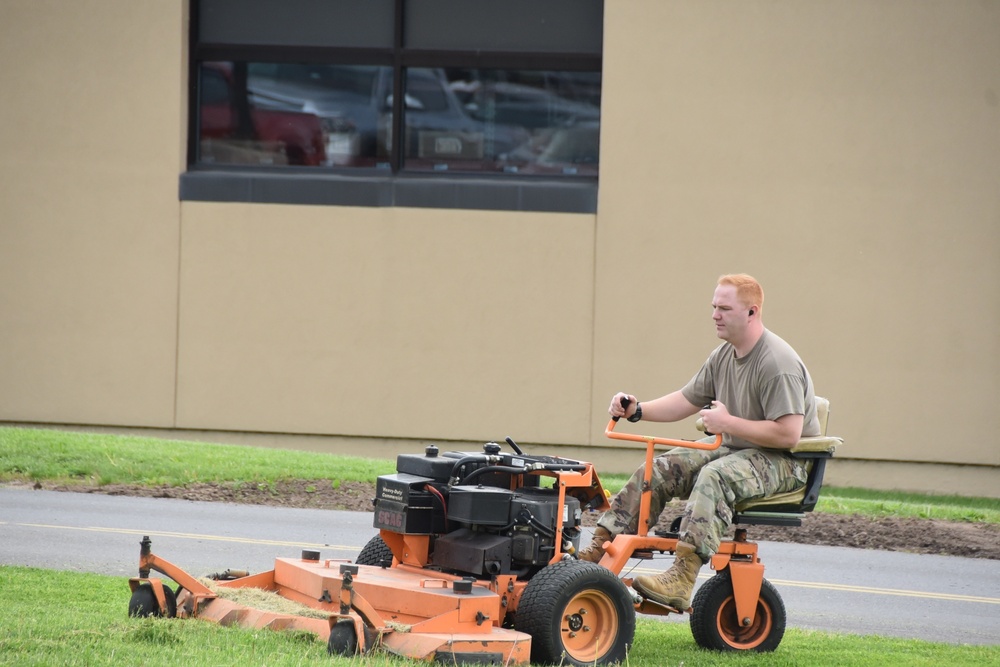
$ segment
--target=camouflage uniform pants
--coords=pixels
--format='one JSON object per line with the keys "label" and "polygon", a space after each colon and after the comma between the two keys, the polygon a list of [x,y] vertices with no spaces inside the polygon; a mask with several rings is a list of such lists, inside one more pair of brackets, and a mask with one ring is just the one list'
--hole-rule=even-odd
{"label": "camouflage uniform pants", "polygon": [[[705,563],[717,550],[720,542],[731,524],[736,506],[744,502],[798,489],[806,483],[807,472],[802,463],[784,451],[761,449],[739,449],[722,446],[715,450],[675,448],[654,459],[651,479],[650,528],[655,525],[665,505],[673,498],[688,499],[680,527],[680,540],[696,546],[696,551]],[[597,523],[613,535],[637,532],[641,492],[644,475],[644,464],[634,474],[620,492],[611,499],[611,509],[602,515]]]}

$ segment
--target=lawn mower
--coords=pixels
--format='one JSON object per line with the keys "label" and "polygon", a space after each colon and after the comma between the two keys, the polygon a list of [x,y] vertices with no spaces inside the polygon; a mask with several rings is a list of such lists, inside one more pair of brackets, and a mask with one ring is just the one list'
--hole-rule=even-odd
{"label": "lawn mower", "polygon": [[[736,528],[734,539],[724,541],[710,563],[717,573],[700,587],[689,610],[666,607],[630,591],[631,577],[619,577],[630,559],[664,557],[673,553],[679,539],[676,520],[669,532],[649,534],[650,477],[656,445],[713,449],[721,445],[721,435],[710,442],[679,440],[615,432],[616,418],[604,431],[609,438],[646,443],[645,480],[637,535],[619,535],[604,545],[605,553],[599,564],[578,560],[584,513],[609,509],[607,495],[592,463],[559,457],[526,455],[511,438],[505,439],[510,451],[496,443],[486,443],[481,452],[442,452],[432,444],[421,454],[399,454],[395,473],[377,478],[373,520],[379,531],[353,561],[322,559],[317,551],[304,551],[299,559],[277,558],[273,570],[257,574],[226,571],[211,586],[152,553],[148,536],[141,543],[138,577],[130,579],[129,614],[191,617],[248,627],[309,630],[326,640],[330,654],[356,655],[380,648],[411,659],[462,664],[522,665],[527,663],[601,665],[624,661],[634,638],[636,612],[656,615],[689,613],[692,633],[698,645],[715,650],[768,651],[777,648],[785,628],[785,608],[777,591],[764,578],[756,544],[746,539],[746,528]],[[801,492],[763,501],[765,506],[737,508],[735,522],[798,525],[803,513],[815,507],[825,464],[839,438],[806,438],[795,453],[808,459],[810,479]],[[251,607],[225,598],[220,591],[246,588],[264,589],[323,613],[321,618]],[[160,572],[177,584],[176,592],[149,572]],[[820,416],[825,431],[825,402]]]}

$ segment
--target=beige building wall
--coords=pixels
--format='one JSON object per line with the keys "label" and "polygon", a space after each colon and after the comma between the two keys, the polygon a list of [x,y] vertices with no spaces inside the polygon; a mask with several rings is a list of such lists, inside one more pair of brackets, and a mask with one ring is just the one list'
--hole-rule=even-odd
{"label": "beige building wall", "polygon": [[[1000,494],[1000,418],[993,405],[1000,379],[1000,2],[729,2],[606,0],[601,177],[597,215],[177,202],[186,135],[186,2],[77,3],[0,0],[0,52],[9,66],[0,71],[0,265],[0,421],[159,429],[280,445],[358,449],[388,456],[428,441],[481,442],[511,436],[536,448],[593,456],[606,470],[631,471],[641,456],[608,448],[603,434],[608,398],[619,388],[649,399],[682,385],[717,343],[709,319],[712,287],[719,273],[746,270],[765,284],[765,324],[797,347],[832,407],[831,430],[848,441],[827,477],[831,483]],[[684,436],[690,426],[644,426],[643,430]]]}
{"label": "beige building wall", "polygon": [[180,206],[177,200],[178,171],[183,168],[185,79],[183,36],[185,32],[181,2],[84,2],[0,0],[0,91],[0,349],[0,420],[173,427],[174,423]]}
{"label": "beige building wall", "polygon": [[417,209],[312,207],[185,202],[182,208],[181,302],[177,426],[183,428],[360,435],[402,438],[501,440],[509,433],[531,442],[586,442],[590,436],[590,378],[593,317],[594,216]]}

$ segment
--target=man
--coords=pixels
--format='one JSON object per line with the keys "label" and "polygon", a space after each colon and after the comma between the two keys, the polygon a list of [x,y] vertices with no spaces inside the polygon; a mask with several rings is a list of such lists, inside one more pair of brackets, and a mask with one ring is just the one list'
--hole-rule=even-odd
{"label": "man", "polygon": [[[616,393],[608,410],[613,417],[662,422],[678,421],[699,413],[709,433],[723,434],[722,446],[712,451],[676,448],[654,459],[651,483],[650,523],[655,523],[667,502],[674,497],[688,499],[681,524],[674,565],[662,574],[636,576],[632,587],[646,598],[683,610],[689,608],[697,574],[715,551],[731,523],[737,503],[795,490],[805,484],[808,472],[788,451],[804,436],[820,435],[813,386],[808,370],[791,346],[764,327],[762,320],[763,291],[756,279],[744,274],[720,276],[712,302],[716,335],[725,342],[713,351],[698,373],[682,389],[643,403],[630,394]],[[603,555],[602,544],[620,533],[636,533],[638,526],[639,504],[644,470],[641,466],[620,493],[611,499],[611,509],[599,519],[592,544],[581,552],[579,558],[597,563]],[[627,407],[622,408],[621,399],[628,398]]]}

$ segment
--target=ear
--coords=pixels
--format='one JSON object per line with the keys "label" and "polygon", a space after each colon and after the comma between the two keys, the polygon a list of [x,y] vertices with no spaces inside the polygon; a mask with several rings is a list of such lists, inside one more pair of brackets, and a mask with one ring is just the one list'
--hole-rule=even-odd
{"label": "ear", "polygon": [[753,316],[755,314],[756,310],[753,308],[752,307],[749,311],[749,316]]}

